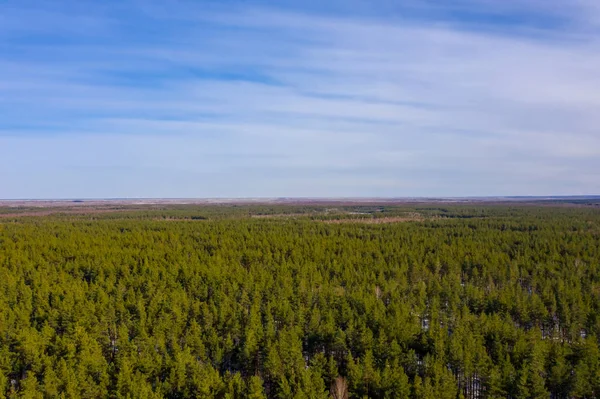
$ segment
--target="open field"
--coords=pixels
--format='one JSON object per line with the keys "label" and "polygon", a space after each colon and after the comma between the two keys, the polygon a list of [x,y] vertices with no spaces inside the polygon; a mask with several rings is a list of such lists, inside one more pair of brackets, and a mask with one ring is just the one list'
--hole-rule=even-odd
{"label": "open field", "polygon": [[[0,200],[0,217],[29,216],[46,216],[54,214],[88,214],[108,213],[141,210],[159,210],[171,207],[179,208],[187,206],[197,206],[201,207],[214,206],[269,206],[324,207],[325,211],[329,208],[336,207],[371,206],[406,207],[428,205],[472,205],[491,206],[495,205],[526,206],[579,207],[600,207],[600,196],[572,196],[570,197],[476,197],[454,198],[249,198],[179,199],[97,199],[75,200],[70,199],[60,200]],[[268,217],[289,216],[293,215],[283,214],[253,215],[255,217]]]}

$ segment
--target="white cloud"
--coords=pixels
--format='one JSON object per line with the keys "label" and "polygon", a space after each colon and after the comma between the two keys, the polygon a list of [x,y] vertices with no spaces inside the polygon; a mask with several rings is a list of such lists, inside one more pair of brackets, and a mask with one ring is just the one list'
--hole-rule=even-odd
{"label": "white cloud", "polygon": [[[600,38],[595,31],[600,10],[592,1],[579,0],[563,17],[564,35],[551,26],[491,25],[482,19],[465,25],[465,21],[375,17],[338,17],[252,7],[225,11],[218,9],[195,14],[193,4],[162,17],[161,11],[147,6],[143,12],[152,16],[152,24],[141,17],[139,31],[124,17],[108,16],[95,22],[96,32],[72,43],[14,40],[28,28],[14,24],[3,30],[13,37],[8,59],[0,63],[0,106],[7,111],[0,128],[0,168],[10,173],[0,191],[0,197],[103,196],[172,196],[407,195],[486,195],[598,193],[600,182],[593,170],[600,170],[600,113]],[[528,2],[513,0],[491,9],[495,15],[538,11],[549,18],[558,17],[558,2]],[[69,15],[65,10],[60,17],[46,16],[32,34],[44,33]],[[205,179],[203,187],[183,183],[193,176]],[[53,189],[44,182],[62,177],[64,181]],[[458,6],[483,8],[473,0]],[[85,178],[91,172],[97,181]],[[165,33],[155,40],[157,30]]]}

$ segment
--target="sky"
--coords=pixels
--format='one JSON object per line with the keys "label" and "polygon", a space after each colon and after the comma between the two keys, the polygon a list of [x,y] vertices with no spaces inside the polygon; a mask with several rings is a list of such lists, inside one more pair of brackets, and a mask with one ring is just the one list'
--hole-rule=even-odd
{"label": "sky", "polygon": [[489,196],[506,195],[600,195],[600,1],[596,0],[376,0],[188,1],[178,0],[64,1],[0,0],[0,198],[124,198]]}

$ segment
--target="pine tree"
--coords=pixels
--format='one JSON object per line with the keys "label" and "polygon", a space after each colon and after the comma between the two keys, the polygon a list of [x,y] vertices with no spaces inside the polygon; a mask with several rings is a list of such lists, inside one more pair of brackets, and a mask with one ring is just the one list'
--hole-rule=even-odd
{"label": "pine tree", "polygon": [[397,399],[408,398],[410,395],[410,386],[408,377],[405,373],[403,368],[395,361],[393,364],[386,363],[382,376],[381,387],[381,391],[383,394],[383,398],[388,399]]}
{"label": "pine tree", "polygon": [[249,399],[266,399],[266,396],[264,392],[262,379],[258,376],[251,376],[248,381],[248,388],[246,398]]}
{"label": "pine tree", "polygon": [[506,398],[507,395],[505,390],[503,387],[502,377],[500,372],[497,367],[492,367],[490,371],[486,386],[487,397],[491,399],[499,399]]}

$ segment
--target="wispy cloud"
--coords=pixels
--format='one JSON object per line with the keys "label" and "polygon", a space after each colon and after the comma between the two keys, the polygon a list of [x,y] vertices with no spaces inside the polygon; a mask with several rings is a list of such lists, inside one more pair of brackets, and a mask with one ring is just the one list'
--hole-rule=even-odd
{"label": "wispy cloud", "polygon": [[463,1],[448,6],[435,2],[408,2],[399,8],[383,1],[366,8],[357,1],[325,9],[317,3],[282,2],[277,9],[258,3],[229,3],[227,7],[183,2],[129,2],[73,8],[66,3],[48,10],[40,4],[7,2],[1,6],[0,47],[0,123],[0,197],[265,196],[581,194],[600,192],[600,90],[600,8],[591,0],[577,0],[565,11],[558,1]]}

